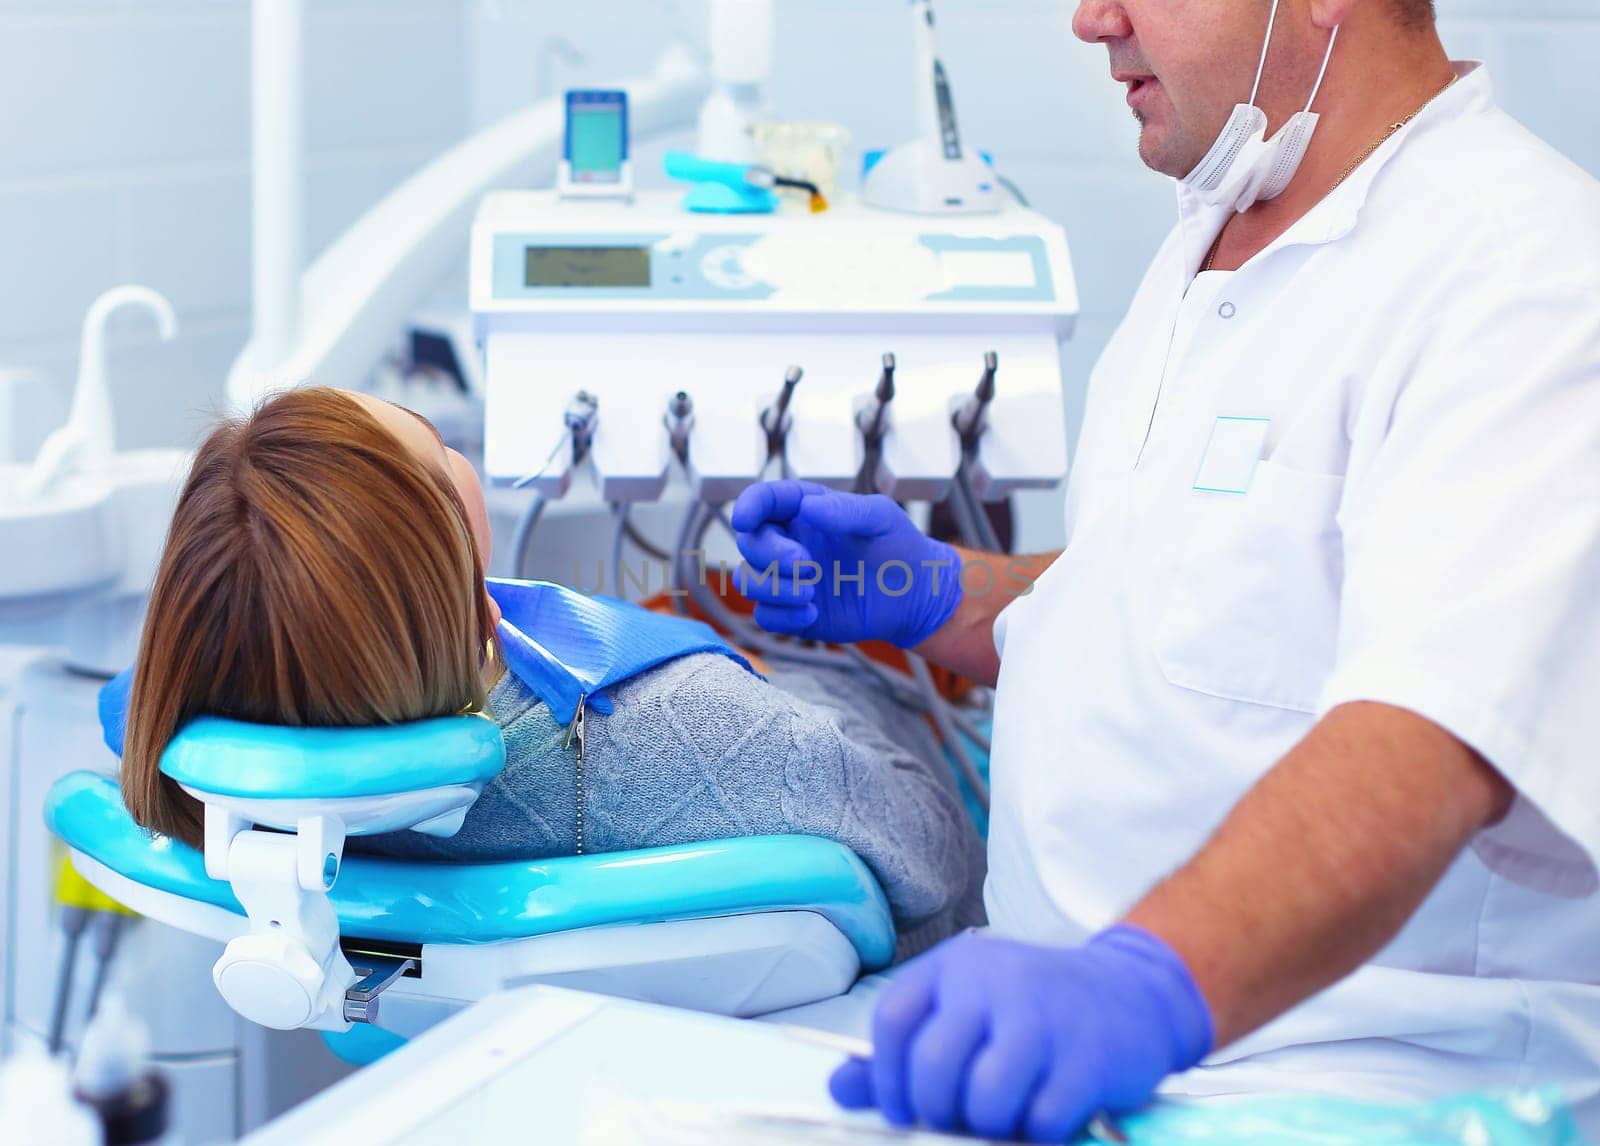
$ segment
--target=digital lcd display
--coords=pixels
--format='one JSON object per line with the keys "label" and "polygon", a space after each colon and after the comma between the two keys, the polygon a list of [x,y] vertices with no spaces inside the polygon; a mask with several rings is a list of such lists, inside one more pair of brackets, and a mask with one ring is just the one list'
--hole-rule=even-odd
{"label": "digital lcd display", "polygon": [[525,286],[532,287],[588,288],[620,287],[647,287],[651,285],[650,253],[647,247],[570,247],[530,246],[525,249]]}
{"label": "digital lcd display", "polygon": [[625,157],[625,125],[621,104],[592,103],[573,106],[568,112],[568,153],[573,181],[581,182],[618,182],[621,177],[621,168]]}

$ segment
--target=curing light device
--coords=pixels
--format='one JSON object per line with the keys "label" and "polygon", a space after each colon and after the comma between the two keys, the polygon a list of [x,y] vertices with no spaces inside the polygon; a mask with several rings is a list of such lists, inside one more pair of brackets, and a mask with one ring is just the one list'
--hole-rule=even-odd
{"label": "curing light device", "polygon": [[628,109],[626,92],[619,90],[583,90],[567,91],[563,156],[558,170],[557,191],[562,198],[605,198],[632,199],[633,176],[629,151]]}
{"label": "curing light device", "polygon": [[861,199],[870,205],[891,210],[933,215],[987,214],[1001,211],[1006,198],[995,172],[981,155],[962,146],[948,74],[937,50],[932,0],[907,0],[917,56],[914,85],[919,130],[917,138],[883,153],[864,173]]}

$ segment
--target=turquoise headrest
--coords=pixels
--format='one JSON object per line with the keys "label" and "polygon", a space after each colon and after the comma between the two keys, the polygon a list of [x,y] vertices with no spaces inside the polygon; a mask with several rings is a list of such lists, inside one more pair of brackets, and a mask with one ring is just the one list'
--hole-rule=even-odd
{"label": "turquoise headrest", "polygon": [[484,784],[498,774],[505,765],[505,747],[498,725],[484,715],[460,715],[396,725],[353,728],[311,728],[256,724],[209,716],[195,718],[171,740],[161,759],[161,772],[188,788],[221,796],[274,800],[378,796],[452,785]]}

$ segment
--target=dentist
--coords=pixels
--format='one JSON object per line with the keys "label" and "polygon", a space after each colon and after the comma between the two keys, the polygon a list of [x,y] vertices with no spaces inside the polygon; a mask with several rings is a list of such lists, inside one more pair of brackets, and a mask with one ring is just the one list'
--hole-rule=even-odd
{"label": "dentist", "polygon": [[841,1067],[832,1090],[845,1106],[876,1105],[893,1122],[1059,1142],[1099,1110],[1128,1111],[1162,1092],[1196,1096],[1292,1089],[1392,1100],[1552,1083],[1566,1088],[1591,1132],[1600,1125],[1600,227],[1600,186],[1497,109],[1485,69],[1447,60],[1425,0],[1082,0],[1073,27],[1083,41],[1104,45],[1141,128],[1140,158],[1177,181],[1178,220],[1094,371],[1066,504],[1066,549],[1028,560],[1031,593],[1006,592],[1012,558],[955,550],[921,535],[893,502],[785,480],[746,490],[731,517],[748,565],[779,576],[746,582],[767,630],[832,641],[886,639],[996,687],[988,931],[955,939],[906,967],[883,992],[873,1021],[874,1058]]}

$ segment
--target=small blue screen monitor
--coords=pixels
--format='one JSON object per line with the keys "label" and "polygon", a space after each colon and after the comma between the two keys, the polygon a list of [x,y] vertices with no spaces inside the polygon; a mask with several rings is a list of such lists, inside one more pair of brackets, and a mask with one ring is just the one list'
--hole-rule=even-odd
{"label": "small blue screen monitor", "polygon": [[565,156],[573,183],[614,184],[622,181],[624,164],[628,158],[627,94],[622,91],[574,90],[566,92],[566,115]]}

